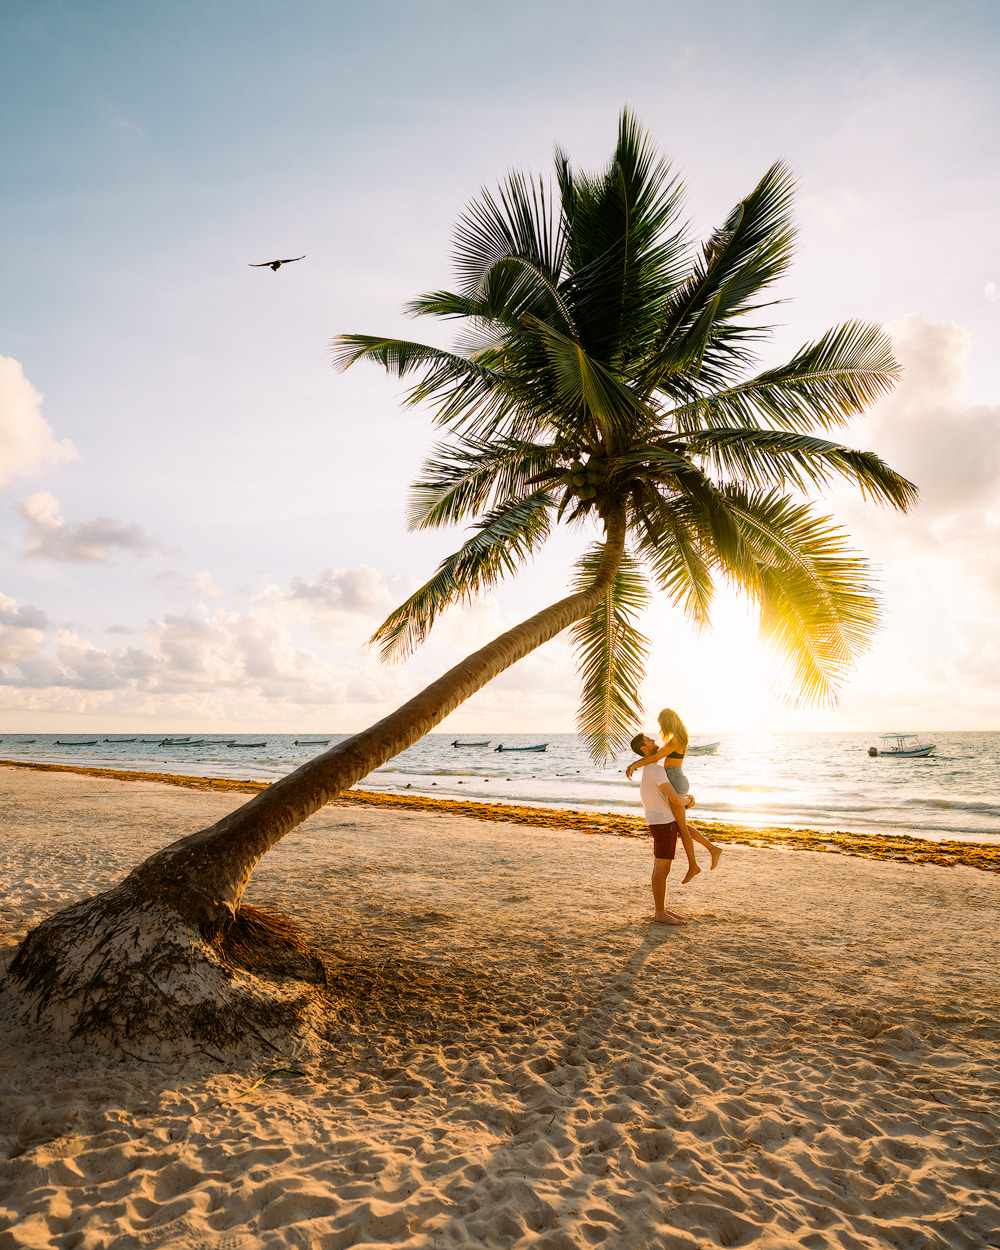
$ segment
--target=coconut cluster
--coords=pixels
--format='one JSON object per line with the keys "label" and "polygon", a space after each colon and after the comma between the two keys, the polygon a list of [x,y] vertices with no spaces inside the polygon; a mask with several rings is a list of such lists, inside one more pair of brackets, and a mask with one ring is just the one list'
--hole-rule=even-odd
{"label": "coconut cluster", "polygon": [[579,460],[574,460],[569,468],[563,475],[563,479],[570,488],[581,500],[586,501],[594,499],[597,494],[597,488],[604,477],[604,470],[601,464],[595,459],[591,459],[585,464]]}

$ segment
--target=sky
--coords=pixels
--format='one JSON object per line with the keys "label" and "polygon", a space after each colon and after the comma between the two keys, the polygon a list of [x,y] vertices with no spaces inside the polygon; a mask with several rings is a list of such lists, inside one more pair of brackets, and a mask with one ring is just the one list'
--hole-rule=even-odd
{"label": "sky", "polygon": [[[468,652],[561,594],[586,538],[562,531],[523,576],[480,603],[445,615],[427,646],[404,665],[386,668],[364,644],[377,623],[463,540],[460,531],[406,532],[405,492],[438,435],[427,412],[402,406],[403,386],[372,365],[337,373],[329,361],[333,336],[356,331],[449,341],[442,328],[401,316],[407,298],[450,283],[451,231],[465,204],[514,169],[548,173],[557,142],[585,169],[607,163],[622,107],[631,107],[685,182],[691,234],[703,237],[779,158],[797,177],[798,246],[765,360],[779,361],[832,325],[854,318],[886,324],[905,372],[895,392],[849,428],[844,440],[878,452],[921,487],[921,505],[906,516],[871,507],[840,488],[821,501],[875,565],[884,607],[882,629],[832,707],[788,706],[772,693],[773,672],[749,606],[723,592],[710,631],[695,636],[671,603],[657,600],[641,623],[653,646],[644,695],[650,716],[669,703],[695,731],[1000,730],[1000,250],[995,226],[1000,195],[1000,7],[994,0],[804,3],[799,0],[460,3],[314,0],[173,0],[168,4],[0,0],[0,672],[0,733],[149,730],[355,731],[378,719]],[[578,688],[568,644],[560,638],[521,662],[451,716],[445,730],[571,732]],[[307,259],[274,272],[249,264],[304,253]]]}

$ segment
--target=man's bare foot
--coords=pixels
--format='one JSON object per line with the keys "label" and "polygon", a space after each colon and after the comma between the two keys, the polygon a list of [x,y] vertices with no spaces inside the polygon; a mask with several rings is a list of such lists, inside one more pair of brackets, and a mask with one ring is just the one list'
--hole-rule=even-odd
{"label": "man's bare foot", "polygon": [[711,866],[710,870],[714,870],[717,866],[722,854],[722,848],[717,846],[710,847],[711,861]]}
{"label": "man's bare foot", "polygon": [[700,873],[701,869],[697,864],[693,864],[689,868],[685,876],[682,880],[682,884],[688,884],[694,877]]}
{"label": "man's bare foot", "polygon": [[663,913],[654,915],[653,920],[657,923],[674,926],[681,925],[687,923],[682,918],[671,912],[664,911]]}

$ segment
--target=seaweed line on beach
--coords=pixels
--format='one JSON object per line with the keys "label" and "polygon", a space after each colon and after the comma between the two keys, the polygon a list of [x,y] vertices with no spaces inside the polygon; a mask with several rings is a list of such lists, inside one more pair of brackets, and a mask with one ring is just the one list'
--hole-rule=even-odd
{"label": "seaweed line on beach", "polygon": [[[879,860],[945,867],[962,866],[1000,874],[1000,846],[952,840],[933,841],[904,834],[862,834],[846,831],[824,831],[764,826],[745,826],[699,820],[698,825],[711,833],[713,840],[744,845],[842,854]],[[487,821],[626,837],[648,837],[645,822],[638,817],[529,806],[379,793],[352,788],[331,802],[330,806],[368,806],[445,813]],[[20,761],[0,760],[0,766],[53,772],[60,771],[118,780],[167,784],[193,789],[253,793],[266,789],[270,783],[245,779],[225,779]]]}

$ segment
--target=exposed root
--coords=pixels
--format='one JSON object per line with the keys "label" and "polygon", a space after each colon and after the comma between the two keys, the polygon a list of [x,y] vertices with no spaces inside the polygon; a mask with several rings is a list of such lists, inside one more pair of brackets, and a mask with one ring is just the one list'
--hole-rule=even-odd
{"label": "exposed root", "polygon": [[51,917],[26,936],[11,963],[4,988],[18,1014],[77,1045],[97,1043],[126,1054],[156,1057],[207,1047],[225,1051],[251,1044],[278,1049],[315,1031],[326,979],[322,962],[311,954],[292,920],[257,908],[241,908],[224,933],[204,934],[195,923],[142,896],[126,881],[111,891],[83,901]]}

